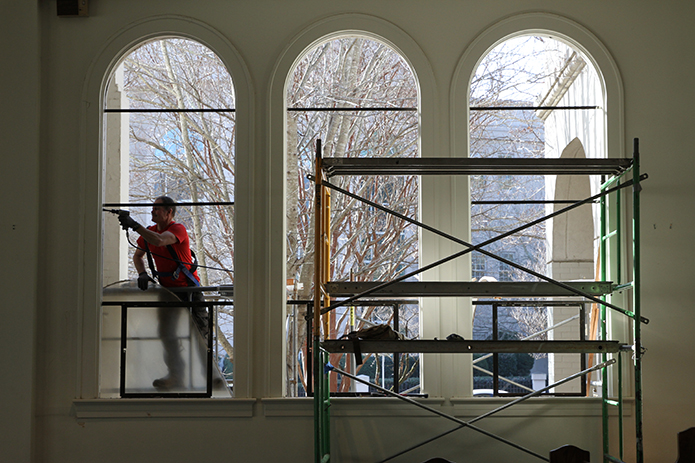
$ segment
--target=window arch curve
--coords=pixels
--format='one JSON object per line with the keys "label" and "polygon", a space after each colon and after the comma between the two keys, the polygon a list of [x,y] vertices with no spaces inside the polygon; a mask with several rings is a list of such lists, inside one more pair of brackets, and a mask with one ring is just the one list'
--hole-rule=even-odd
{"label": "window arch curve", "polygon": [[606,149],[608,157],[619,157],[623,153],[624,141],[623,85],[621,77],[614,59],[600,40],[583,26],[565,17],[548,13],[531,13],[509,17],[491,26],[479,34],[473,42],[466,49],[459,61],[452,80],[452,142],[454,156],[468,156],[469,139],[467,130],[460,129],[466,127],[469,119],[469,105],[468,100],[471,80],[481,60],[494,47],[505,40],[516,36],[537,34],[554,37],[581,51],[593,64],[599,75],[605,99],[603,103],[606,127]]}

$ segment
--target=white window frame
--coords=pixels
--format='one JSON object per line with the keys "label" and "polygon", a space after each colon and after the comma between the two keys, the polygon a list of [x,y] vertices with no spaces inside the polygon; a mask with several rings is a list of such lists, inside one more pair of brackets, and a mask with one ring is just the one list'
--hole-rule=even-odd
{"label": "white window frame", "polygon": [[489,51],[499,44],[515,36],[528,35],[550,35],[581,51],[589,60],[598,73],[603,92],[604,101],[600,102],[602,108],[605,126],[604,137],[604,146],[609,157],[622,157],[624,153],[623,89],[622,82],[616,63],[600,40],[584,27],[564,17],[547,13],[529,13],[505,18],[481,32],[463,54],[456,69],[452,83],[452,112],[451,125],[453,156],[469,157],[469,105],[470,83],[480,62]]}
{"label": "white window frame", "polygon": [[[80,187],[84,201],[78,205],[81,222],[77,231],[82,236],[79,259],[81,263],[77,281],[80,286],[79,317],[79,379],[75,383],[75,398],[84,400],[99,399],[99,356],[102,276],[103,182],[103,112],[105,91],[108,79],[118,62],[138,43],[174,35],[200,42],[215,52],[224,63],[233,79],[236,93],[237,131],[236,149],[238,153],[253,153],[252,86],[246,66],[240,55],[224,35],[207,25],[191,18],[169,17],[158,17],[134,23],[120,31],[100,50],[88,71],[83,89],[83,110],[81,116],[82,135],[79,154],[82,183]],[[239,290],[235,296],[236,322],[235,351],[239,361],[235,365],[235,374],[239,381],[235,383],[235,397],[244,398],[251,397],[249,349],[249,312],[247,308],[251,306],[248,277],[251,271],[251,227],[253,207],[250,180],[247,175],[240,174],[235,186],[237,197],[235,210],[241,226],[235,230],[236,254],[235,265]],[[252,156],[237,156],[236,172],[251,172]],[[188,412],[181,410],[183,416]]]}
{"label": "white window frame", "polygon": [[[286,108],[286,82],[296,63],[310,49],[321,42],[348,35],[358,35],[385,43],[398,52],[409,63],[419,87],[420,146],[418,151],[424,156],[438,156],[434,137],[436,108],[437,104],[435,79],[426,56],[414,40],[394,24],[375,17],[359,14],[345,14],[318,21],[302,31],[290,41],[278,60],[273,75],[270,98],[271,130],[269,151],[274,158],[269,162],[270,180],[273,190],[271,194],[271,224],[269,228],[271,235],[269,254],[272,256],[270,273],[272,288],[269,294],[269,303],[275,310],[268,321],[273,334],[270,349],[274,353],[270,369],[274,372],[269,387],[271,396],[282,396],[285,383],[285,342],[283,334],[285,295],[285,211]],[[426,198],[431,196],[432,185],[421,185],[421,211]],[[420,257],[427,253],[428,245],[421,241]]]}

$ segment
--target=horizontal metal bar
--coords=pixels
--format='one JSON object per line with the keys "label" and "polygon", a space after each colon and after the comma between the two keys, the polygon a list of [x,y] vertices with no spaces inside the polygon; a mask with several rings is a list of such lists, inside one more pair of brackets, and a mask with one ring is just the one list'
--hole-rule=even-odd
{"label": "horizontal metal bar", "polygon": [[620,173],[629,167],[632,162],[631,158],[524,158],[376,158],[372,157],[334,158],[322,159],[324,169],[328,176],[343,175],[460,175],[492,174],[499,175],[575,175],[579,174],[598,175],[612,175]]}
{"label": "horizontal metal bar", "polygon": [[377,300],[359,300],[352,303],[347,307],[382,307],[386,306],[409,305],[419,305],[419,299],[379,299]]}
{"label": "horizontal metal bar", "polygon": [[494,299],[476,299],[471,301],[472,305],[481,305],[486,306],[495,305],[499,307],[578,307],[584,304],[592,303],[586,300],[553,300],[500,300],[496,298]]}
{"label": "horizontal metal bar", "polygon": [[[398,282],[369,293],[371,297],[414,297],[429,296],[434,297],[461,296],[484,297],[551,297],[576,296],[576,292],[559,286],[550,282],[417,282]],[[382,282],[327,282],[325,286],[326,292],[333,297],[348,297],[368,291],[379,286]],[[594,296],[599,296],[610,294],[613,288],[611,282],[563,282],[566,286]]]}
{"label": "horizontal metal bar", "polygon": [[469,109],[472,111],[494,111],[498,110],[502,111],[517,110],[591,110],[600,109],[600,106],[486,106],[484,107],[470,107]]}
{"label": "horizontal metal bar", "polygon": [[310,107],[306,108],[287,108],[287,111],[294,112],[338,112],[342,111],[351,112],[367,112],[372,111],[376,112],[395,111],[416,111],[419,109],[415,107],[371,107],[373,108],[365,107],[341,107],[337,108],[323,107]]}
{"label": "horizontal metal bar", "polygon": [[[525,110],[591,110],[600,109],[600,106],[496,106],[489,106],[487,107],[470,107],[470,111],[502,111]],[[370,108],[360,107],[341,107],[337,108],[327,107],[307,107],[303,108],[291,107],[286,111],[297,112],[320,112],[343,111],[418,111],[417,107],[374,107]]]}
{"label": "horizontal metal bar", "polygon": [[[232,202],[178,202],[173,205],[178,207],[195,206],[218,206],[233,205],[236,203]],[[103,207],[107,208],[136,207],[152,207],[156,205],[153,201],[148,203],[104,203]]]}
{"label": "horizontal metal bar", "polygon": [[176,287],[172,287],[166,288],[172,292],[177,293],[181,292],[185,293],[200,292],[217,292],[221,293],[226,296],[233,296],[234,292],[234,285],[219,285],[215,286],[194,286]]}
{"label": "horizontal metal bar", "polygon": [[617,341],[490,341],[476,340],[472,341],[426,340],[342,340],[326,340],[321,343],[321,347],[331,353],[354,353],[354,343],[359,343],[359,350],[364,353],[521,353],[618,353],[622,345]]}
{"label": "horizontal metal bar", "polygon": [[102,301],[101,306],[119,306],[133,308],[150,308],[169,307],[173,308],[184,307],[210,307],[217,306],[234,305],[234,301]]}
{"label": "horizontal metal bar", "polygon": [[202,108],[198,109],[190,108],[177,109],[167,108],[124,108],[120,109],[104,109],[104,113],[212,113],[235,112],[235,109],[231,108]]}
{"label": "horizontal metal bar", "polygon": [[164,392],[142,393],[131,393],[125,392],[121,394],[121,398],[208,398],[211,396],[206,392]]}
{"label": "horizontal metal bar", "polygon": [[531,204],[529,205],[538,204],[573,204],[582,200],[482,200],[480,201],[471,201],[472,205],[521,205]]}

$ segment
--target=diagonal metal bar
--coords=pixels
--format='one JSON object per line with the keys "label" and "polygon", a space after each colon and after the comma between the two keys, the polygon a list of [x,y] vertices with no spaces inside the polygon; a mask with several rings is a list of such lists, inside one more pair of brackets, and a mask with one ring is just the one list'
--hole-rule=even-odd
{"label": "diagonal metal bar", "polygon": [[[595,371],[616,363],[615,358],[608,361],[574,374],[550,385],[542,389],[535,391],[503,405],[497,408],[466,422],[469,425],[492,415],[496,414],[512,406],[528,399],[539,395],[553,388]],[[464,425],[460,425],[450,430],[433,437],[378,462],[383,463],[413,450],[454,432],[468,426]]]}
{"label": "diagonal metal bar", "polygon": [[[534,391],[533,389],[522,384],[514,381],[504,376],[497,374],[497,380],[506,383],[510,384],[519,388],[523,390],[530,391]],[[494,381],[495,373],[474,364],[472,365],[473,369],[474,369],[482,372],[489,376],[493,376],[493,385]]]}
{"label": "diagonal metal bar", "polygon": [[625,463],[624,461],[620,459],[615,457],[608,454],[604,454],[604,458],[611,462],[616,463]]}
{"label": "diagonal metal bar", "polygon": [[[530,339],[545,333],[553,330],[573,321],[579,318],[579,314],[557,323],[552,326],[542,330],[534,333],[521,339],[521,341],[526,341]],[[494,354],[490,353],[473,360],[472,364],[474,365],[492,356]]]}
{"label": "diagonal metal bar", "polygon": [[[454,236],[399,213],[367,199],[341,188],[326,181],[321,181],[322,185],[369,205],[426,230],[467,247],[466,249],[404,275],[338,302],[322,309],[320,313],[324,314],[334,309],[366,296],[397,282],[399,282],[471,252],[476,251],[541,279],[559,286],[580,296],[624,314],[634,319],[634,313],[577,289],[508,260],[483,249],[486,246],[581,206],[593,202],[614,192],[632,185],[634,181],[629,181],[599,193],[593,196],[577,202],[552,213],[508,231],[477,245],[473,245]],[[640,317],[641,323],[649,323],[648,318]],[[646,174],[641,177],[647,178]]]}
{"label": "diagonal metal bar", "polygon": [[506,439],[484,430],[465,421],[452,416],[416,401],[406,396],[401,395],[358,377],[333,366],[329,364],[326,366],[328,369],[374,388],[388,395],[392,396],[426,410],[437,415],[458,423],[462,427],[468,427],[487,436],[511,446],[515,448],[545,461],[550,462],[548,458],[544,456],[523,447]]}

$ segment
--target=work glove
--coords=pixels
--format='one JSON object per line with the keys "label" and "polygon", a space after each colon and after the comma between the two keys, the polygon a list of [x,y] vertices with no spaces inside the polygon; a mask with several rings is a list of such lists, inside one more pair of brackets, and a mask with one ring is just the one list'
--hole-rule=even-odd
{"label": "work glove", "polygon": [[148,289],[148,284],[150,280],[150,278],[146,271],[145,272],[141,272],[138,277],[138,285],[139,289],[143,290],[143,291]]}
{"label": "work glove", "polygon": [[123,229],[126,230],[131,227],[134,231],[142,226],[129,215],[123,214],[119,214],[119,215],[118,219]]}

